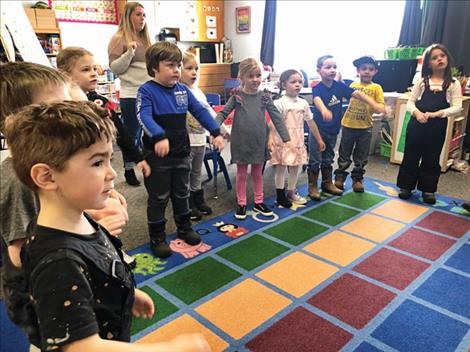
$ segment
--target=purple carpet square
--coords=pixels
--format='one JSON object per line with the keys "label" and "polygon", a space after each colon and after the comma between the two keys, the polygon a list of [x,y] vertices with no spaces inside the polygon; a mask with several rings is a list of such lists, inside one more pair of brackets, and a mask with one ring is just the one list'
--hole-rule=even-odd
{"label": "purple carpet square", "polygon": [[469,325],[409,300],[407,300],[394,311],[388,317],[381,325],[374,330],[371,336],[400,351],[407,352],[425,351],[428,352],[454,352],[470,328]]}

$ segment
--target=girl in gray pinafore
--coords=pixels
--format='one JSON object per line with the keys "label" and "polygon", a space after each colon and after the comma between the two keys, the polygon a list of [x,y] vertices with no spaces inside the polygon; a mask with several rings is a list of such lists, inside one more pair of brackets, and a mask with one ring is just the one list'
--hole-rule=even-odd
{"label": "girl in gray pinafore", "polygon": [[240,62],[239,69],[239,75],[241,82],[241,88],[238,93],[230,97],[223,110],[218,113],[216,119],[220,125],[234,109],[235,111],[231,134],[231,150],[232,162],[237,164],[236,184],[237,200],[238,205],[235,218],[240,219],[246,219],[246,207],[247,203],[246,194],[247,173],[248,165],[251,164],[251,171],[255,205],[253,210],[265,216],[270,216],[274,214],[269,207],[264,204],[262,170],[264,162],[270,158],[270,153],[268,148],[269,126],[264,113],[268,112],[272,122],[284,143],[290,142],[290,138],[287,129],[279,112],[273,103],[269,92],[260,92],[259,87],[261,83],[261,66],[259,62],[251,57]]}

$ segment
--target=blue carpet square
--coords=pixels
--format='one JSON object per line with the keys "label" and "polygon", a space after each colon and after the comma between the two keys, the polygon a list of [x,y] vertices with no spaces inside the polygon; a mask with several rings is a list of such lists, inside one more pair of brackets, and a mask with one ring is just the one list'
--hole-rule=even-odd
{"label": "blue carpet square", "polygon": [[470,279],[461,275],[442,269],[438,269],[433,275],[422,284],[419,288],[414,291],[413,295],[439,306],[466,318],[470,318]]}
{"label": "blue carpet square", "polygon": [[355,352],[383,352],[383,351],[370,344],[366,342],[362,342],[354,351]]}
{"label": "blue carpet square", "polygon": [[457,347],[469,329],[468,325],[409,300],[407,300],[402,304],[378,327],[373,331],[372,336],[392,347],[400,351],[404,351],[415,352],[419,351],[434,352],[453,352]]}
{"label": "blue carpet square", "polygon": [[454,268],[470,274],[470,244],[464,244],[459,250],[446,261],[445,265],[447,265]]}

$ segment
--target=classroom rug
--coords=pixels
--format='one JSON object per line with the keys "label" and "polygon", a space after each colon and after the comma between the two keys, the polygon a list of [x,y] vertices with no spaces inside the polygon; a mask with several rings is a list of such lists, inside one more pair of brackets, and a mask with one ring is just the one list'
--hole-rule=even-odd
{"label": "classroom rug", "polygon": [[[409,201],[401,201],[393,184],[366,178],[364,193],[353,193],[348,181],[343,197],[322,195],[322,200],[287,209],[275,207],[274,198],[265,201],[274,208],[275,216],[265,217],[249,212],[246,220],[236,220],[231,213],[193,225],[204,241],[198,246],[188,246],[173,235],[169,236],[170,245],[175,253],[163,261],[152,256],[147,244],[128,252],[137,258],[135,277],[139,287],[150,295],[155,303],[156,313],[152,319],[135,319],[132,328],[132,340],[140,343],[166,340],[184,332],[198,332],[204,335],[214,351],[357,351],[406,351],[421,352],[470,351],[470,214],[459,206],[463,201],[439,195],[435,206],[425,205],[417,192]],[[299,188],[301,194],[308,193],[305,185]]]}

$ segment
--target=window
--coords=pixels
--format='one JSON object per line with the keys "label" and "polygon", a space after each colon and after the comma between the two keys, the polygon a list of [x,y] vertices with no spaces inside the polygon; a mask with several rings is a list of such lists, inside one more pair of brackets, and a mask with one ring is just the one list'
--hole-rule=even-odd
{"label": "window", "polygon": [[303,69],[311,76],[317,76],[316,69],[316,61],[318,57],[329,53],[337,59],[338,71],[342,73],[343,78],[356,78],[356,71],[352,63],[354,59],[364,55],[372,55],[377,59],[383,59],[385,48],[396,46],[399,36],[404,13],[405,1],[292,1],[278,0],[277,7],[275,57],[275,69],[278,73],[289,68]]}

